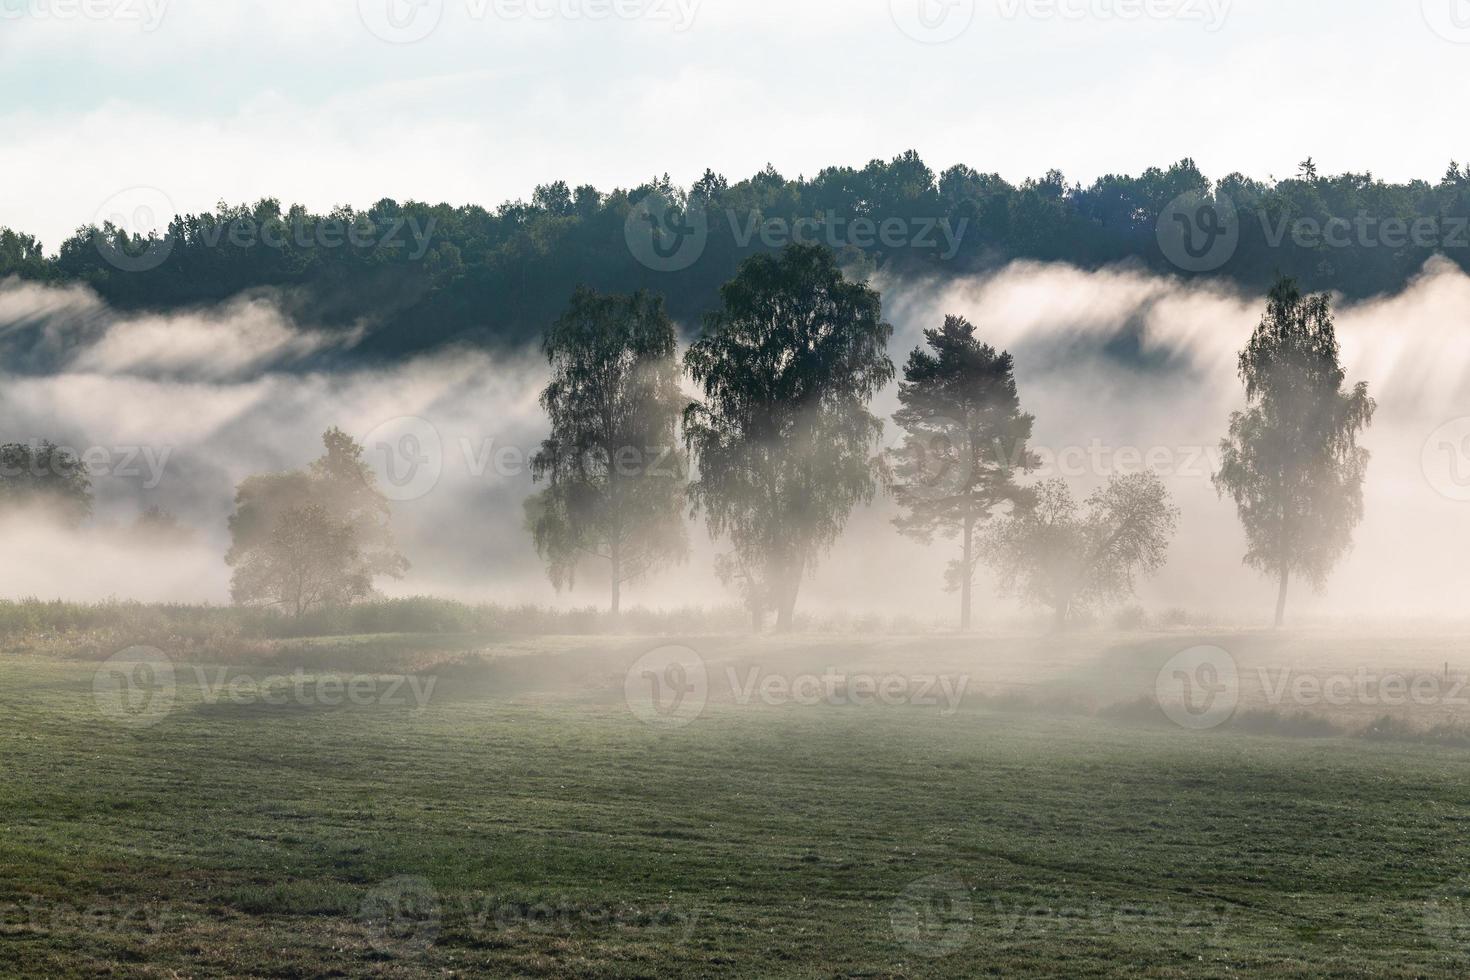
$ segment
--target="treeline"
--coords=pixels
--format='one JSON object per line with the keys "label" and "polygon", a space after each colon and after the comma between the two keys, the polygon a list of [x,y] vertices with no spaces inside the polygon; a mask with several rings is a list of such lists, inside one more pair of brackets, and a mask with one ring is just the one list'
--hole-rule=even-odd
{"label": "treeline", "polygon": [[[1323,177],[1309,159],[1288,179],[1261,182],[1236,173],[1212,182],[1189,160],[1134,176],[1107,175],[1084,187],[1056,171],[1016,184],[960,164],[936,175],[912,150],[887,162],[825,169],[813,177],[789,179],[770,168],[735,184],[710,171],[690,189],[674,187],[667,178],[612,193],[555,182],[537,187],[531,198],[495,208],[383,200],[364,211],[343,207],[322,215],[269,200],[176,218],[165,240],[146,241],[109,225],[81,228],[51,255],[27,234],[0,228],[0,277],[90,285],[117,308],[163,310],[213,303],[264,286],[279,290],[291,314],[316,326],[372,326],[358,352],[384,358],[460,342],[515,346],[536,339],[576,286],[624,294],[647,288],[662,295],[675,322],[692,325],[718,306],[720,289],[744,259],[803,238],[832,247],[850,275],[881,267],[908,274],[953,277],[993,269],[1017,259],[1069,262],[1085,269],[1132,261],[1160,273],[1221,275],[1259,293],[1284,274],[1311,290],[1338,290],[1351,298],[1396,291],[1437,252],[1470,269],[1470,168],[1452,164],[1440,179],[1393,184],[1357,172]],[[1195,222],[1195,200],[1237,217],[1227,252],[1194,262],[1220,232],[1212,216],[1188,230],[1199,237],[1183,258],[1159,238],[1180,220]],[[629,242],[649,222],[657,234],[698,237],[676,261],[657,248],[651,261]]]}

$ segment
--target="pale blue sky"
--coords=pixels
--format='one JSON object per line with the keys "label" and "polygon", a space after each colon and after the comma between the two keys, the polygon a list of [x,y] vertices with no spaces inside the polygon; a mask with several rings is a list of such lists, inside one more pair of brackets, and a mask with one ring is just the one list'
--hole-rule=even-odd
{"label": "pale blue sky", "polygon": [[[1389,178],[1437,177],[1451,158],[1470,158],[1463,122],[1470,74],[1470,0],[667,0],[0,0],[0,223],[41,235],[49,249],[122,190],[147,185],[181,211],[274,196],[319,208],[391,197],[494,205],[552,179],[625,187],[666,171],[686,185],[708,166],[739,179],[770,161],[789,176],[916,148],[936,170],[960,161],[1016,180],[1055,167],[1080,180],[1193,156],[1207,174],[1287,175],[1309,153],[1327,170],[1369,170]],[[1123,16],[1131,6],[1164,16]]]}

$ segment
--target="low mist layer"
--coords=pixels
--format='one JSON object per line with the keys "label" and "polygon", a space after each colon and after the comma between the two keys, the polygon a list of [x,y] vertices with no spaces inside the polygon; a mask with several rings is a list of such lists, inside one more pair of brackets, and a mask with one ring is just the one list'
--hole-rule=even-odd
{"label": "low mist layer", "polygon": [[[382,368],[329,370],[313,358],[353,339],[294,322],[265,294],[184,315],[120,316],[85,289],[44,287],[11,281],[0,285],[0,442],[54,440],[87,459],[97,500],[93,518],[79,529],[60,529],[32,511],[0,519],[16,560],[0,567],[0,595],[228,602],[227,524],[237,483],[252,473],[298,468],[319,454],[321,433],[335,424],[362,441],[394,504],[394,529],[412,568],[404,579],[382,584],[390,594],[434,593],[463,599],[601,605],[604,582],[592,567],[569,595],[554,592],[522,524],[522,501],[533,490],[528,461],[548,428],[536,399],[548,375],[537,350],[502,355],[461,349]],[[1022,407],[1037,416],[1034,445],[1044,460],[1039,477],[1062,476],[1084,491],[1114,474],[1150,466],[1162,474],[1183,513],[1164,574],[1139,586],[1139,601],[1151,610],[1178,607],[1251,621],[1267,620],[1275,586],[1241,565],[1244,541],[1231,503],[1219,499],[1210,480],[1229,413],[1243,403],[1235,356],[1260,316],[1264,299],[1223,285],[1191,286],[1139,271],[1086,272],[1068,266],[1018,263],[997,274],[939,288],[920,281],[877,281],[896,335],[889,355],[898,363],[947,312],[970,318],[984,340],[1014,353]],[[1335,307],[1348,381],[1366,380],[1381,408],[1363,443],[1373,452],[1356,546],[1320,597],[1301,592],[1296,609],[1306,615],[1458,615],[1462,560],[1470,535],[1470,458],[1444,425],[1470,412],[1470,337],[1459,326],[1470,312],[1470,276],[1437,259],[1400,295]],[[855,512],[846,533],[803,591],[803,607],[875,609],[948,624],[955,614],[953,597],[941,591],[949,543],[924,548],[895,533],[891,500]],[[627,589],[625,602],[654,607],[731,602],[713,574],[714,547],[699,522],[688,564]],[[177,516],[181,533],[162,537],[133,527],[149,507]],[[1018,607],[992,598],[982,573],[977,618],[1011,617]],[[891,386],[873,406],[885,418],[897,405]]]}

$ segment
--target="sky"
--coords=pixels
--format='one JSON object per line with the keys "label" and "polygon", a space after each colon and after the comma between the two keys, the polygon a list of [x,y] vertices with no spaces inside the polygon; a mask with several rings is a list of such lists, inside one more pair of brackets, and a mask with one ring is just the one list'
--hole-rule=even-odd
{"label": "sky", "polygon": [[709,168],[738,180],[770,163],[789,177],[916,149],[936,171],[960,162],[1016,180],[1057,168],[1079,182],[1192,157],[1208,175],[1288,176],[1310,154],[1325,172],[1368,171],[1387,179],[1435,178],[1470,151],[1458,122],[1470,88],[1470,0],[232,0],[0,0],[0,224],[38,235],[48,249],[140,187],[164,209],[192,212],[271,197],[320,209],[392,198],[494,206],[554,180],[626,188],[665,173],[686,186]]}

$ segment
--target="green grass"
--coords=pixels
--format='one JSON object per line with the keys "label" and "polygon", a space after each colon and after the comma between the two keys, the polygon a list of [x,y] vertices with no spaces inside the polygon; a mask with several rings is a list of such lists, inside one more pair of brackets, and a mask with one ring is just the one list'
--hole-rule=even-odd
{"label": "green grass", "polygon": [[[0,657],[0,975],[75,976],[1011,976],[1463,976],[1470,964],[1470,751],[1342,738],[1290,739],[1228,731],[1199,734],[1084,716],[1042,716],[970,706],[945,719],[926,708],[743,706],[716,697],[693,725],[665,732],[641,724],[622,703],[622,667],[657,642],[622,638],[544,654],[557,669],[510,685],[445,678],[426,708],[206,703],[182,686],[174,710],[153,728],[124,728],[95,710],[92,664],[34,656]],[[791,647],[708,640],[711,657],[864,662],[912,662],[925,641],[904,645],[809,640]],[[1091,656],[1134,667],[1151,641],[1122,650],[1094,642]]]}

